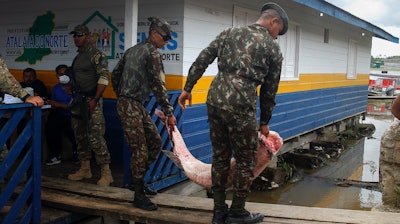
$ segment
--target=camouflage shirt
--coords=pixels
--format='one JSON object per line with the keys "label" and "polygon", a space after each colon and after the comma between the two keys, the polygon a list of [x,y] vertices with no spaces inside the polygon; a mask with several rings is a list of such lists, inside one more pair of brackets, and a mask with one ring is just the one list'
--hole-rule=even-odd
{"label": "camouflage shirt", "polygon": [[9,71],[2,57],[0,57],[0,91],[4,93],[7,93],[16,97],[23,98],[27,95],[28,95],[28,91],[27,93],[24,89],[23,90],[20,84],[15,78]]}
{"label": "camouflage shirt", "polygon": [[160,105],[164,113],[168,116],[172,115],[173,108],[169,101],[166,88],[165,87],[163,65],[160,54],[157,50],[156,46],[148,39],[145,42],[139,43],[125,51],[123,58],[117,64],[112,73],[112,85],[114,90],[118,96],[122,96],[134,99],[138,101],[148,100],[150,94],[152,91],[159,105]]}
{"label": "camouflage shirt", "polygon": [[108,85],[109,80],[109,76],[108,63],[106,56],[99,50],[91,45],[89,45],[82,50],[78,51],[79,53],[75,58],[73,64],[73,69],[75,76],[75,80],[82,92],[87,93],[94,93],[91,95],[94,95],[97,89],[97,84],[101,84]]}
{"label": "camouflage shirt", "polygon": [[218,57],[218,73],[213,80],[208,93],[207,100],[207,104],[221,109],[237,113],[250,115],[256,113],[257,95],[257,87],[261,85],[260,92],[260,125],[268,124],[275,104],[275,98],[279,84],[282,62],[283,58],[278,44],[264,27],[260,25],[254,24],[244,27],[227,29],[222,32],[204,49],[201,52],[190,68],[184,90],[190,92],[197,81],[203,74],[208,66]]}

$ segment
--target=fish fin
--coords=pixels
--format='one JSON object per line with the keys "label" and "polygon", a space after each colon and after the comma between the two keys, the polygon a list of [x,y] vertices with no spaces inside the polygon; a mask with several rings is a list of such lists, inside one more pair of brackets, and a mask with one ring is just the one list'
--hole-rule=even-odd
{"label": "fish fin", "polygon": [[178,156],[174,153],[172,151],[162,150],[162,151],[167,157],[171,159],[176,166],[181,169],[184,170],[180,160]]}

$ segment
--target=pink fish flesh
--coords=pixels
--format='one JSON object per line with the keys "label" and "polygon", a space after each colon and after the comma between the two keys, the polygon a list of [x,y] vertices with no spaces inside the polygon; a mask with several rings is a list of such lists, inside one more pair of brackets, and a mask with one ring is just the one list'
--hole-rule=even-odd
{"label": "pink fish flesh", "polygon": [[[191,154],[186,145],[181,134],[175,125],[174,131],[169,131],[171,139],[173,143],[173,151],[162,150],[174,163],[177,166],[184,171],[185,175],[192,181],[206,188],[210,189],[212,185],[211,174],[211,165],[203,162],[197,159]],[[259,133],[259,145],[257,153],[257,162],[253,172],[254,172],[254,179],[267,167],[273,156],[277,154],[284,142],[277,132],[271,130],[267,137]],[[232,180],[236,165],[236,160],[232,157],[230,165],[230,172],[228,178],[228,188],[232,187]],[[155,114],[163,120],[163,113],[157,109]]]}

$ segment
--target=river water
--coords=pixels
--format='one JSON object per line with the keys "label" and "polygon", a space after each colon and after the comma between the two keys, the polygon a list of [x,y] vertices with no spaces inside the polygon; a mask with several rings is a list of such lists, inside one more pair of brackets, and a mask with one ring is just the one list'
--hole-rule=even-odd
{"label": "river water", "polygon": [[393,120],[390,110],[392,100],[381,101],[377,100],[369,100],[366,118],[360,123],[373,123],[376,129],[372,136],[367,138],[362,139],[355,145],[346,150],[340,157],[338,161],[333,162],[321,168],[310,171],[306,171],[306,175],[298,182],[287,184],[276,189],[265,192],[260,192],[254,191],[250,194],[249,201],[302,206],[315,207],[335,208],[359,210],[370,210],[375,206],[381,204],[381,194],[379,191],[353,186],[345,187],[337,186],[335,179],[338,178],[355,180],[369,182],[379,182],[379,161],[380,139],[385,130],[387,129]]}
{"label": "river water", "polygon": [[[377,189],[373,190],[354,185],[347,187],[337,186],[336,178],[344,179],[378,183],[379,181],[379,163],[380,141],[382,135],[394,119],[390,111],[393,100],[369,100],[365,119],[359,122],[366,124],[373,124],[376,129],[372,136],[363,138],[347,149],[344,152],[336,161],[332,161],[327,165],[318,169],[304,171],[304,175],[302,179],[294,183],[287,183],[275,189],[266,191],[252,191],[249,196],[248,201],[254,202],[315,207],[360,210],[370,210],[374,207],[382,204],[381,194]],[[200,197],[207,197],[205,189],[198,185],[188,181],[181,186],[166,191],[167,193],[183,195],[188,195]],[[232,196],[228,192],[228,199]]]}

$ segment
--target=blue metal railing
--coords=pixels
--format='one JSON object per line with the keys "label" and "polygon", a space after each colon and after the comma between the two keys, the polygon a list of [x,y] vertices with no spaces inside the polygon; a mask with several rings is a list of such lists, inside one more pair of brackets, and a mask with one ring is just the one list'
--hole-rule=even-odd
{"label": "blue metal railing", "polygon": [[[1,120],[0,131],[0,154],[6,155],[0,158],[0,212],[0,224],[19,223],[39,223],[41,218],[41,135],[42,129],[41,115],[42,113],[41,108],[36,108],[29,104],[2,104],[0,107],[0,116]],[[4,153],[3,150],[7,150],[6,145],[8,145],[8,153]]]}
{"label": "blue metal railing", "polygon": [[[168,157],[162,153],[160,153],[157,159],[150,167],[145,177],[145,182],[149,184],[154,189],[158,190],[170,186],[179,182],[187,179],[186,177],[180,169],[178,169]],[[145,102],[144,101],[144,105],[151,115],[153,120],[158,128],[161,137],[163,142],[162,149],[171,151],[172,149],[167,130],[165,126],[157,117],[154,113],[155,109],[159,107],[154,96],[151,94],[149,101]],[[131,181],[130,159],[131,153],[128,147],[124,141],[123,145],[124,159],[124,186],[127,186]],[[174,115],[176,118],[178,123],[177,124],[178,130],[183,126],[180,122],[180,118],[182,113],[178,105],[178,98],[181,91],[168,91],[170,102],[174,108]]]}

